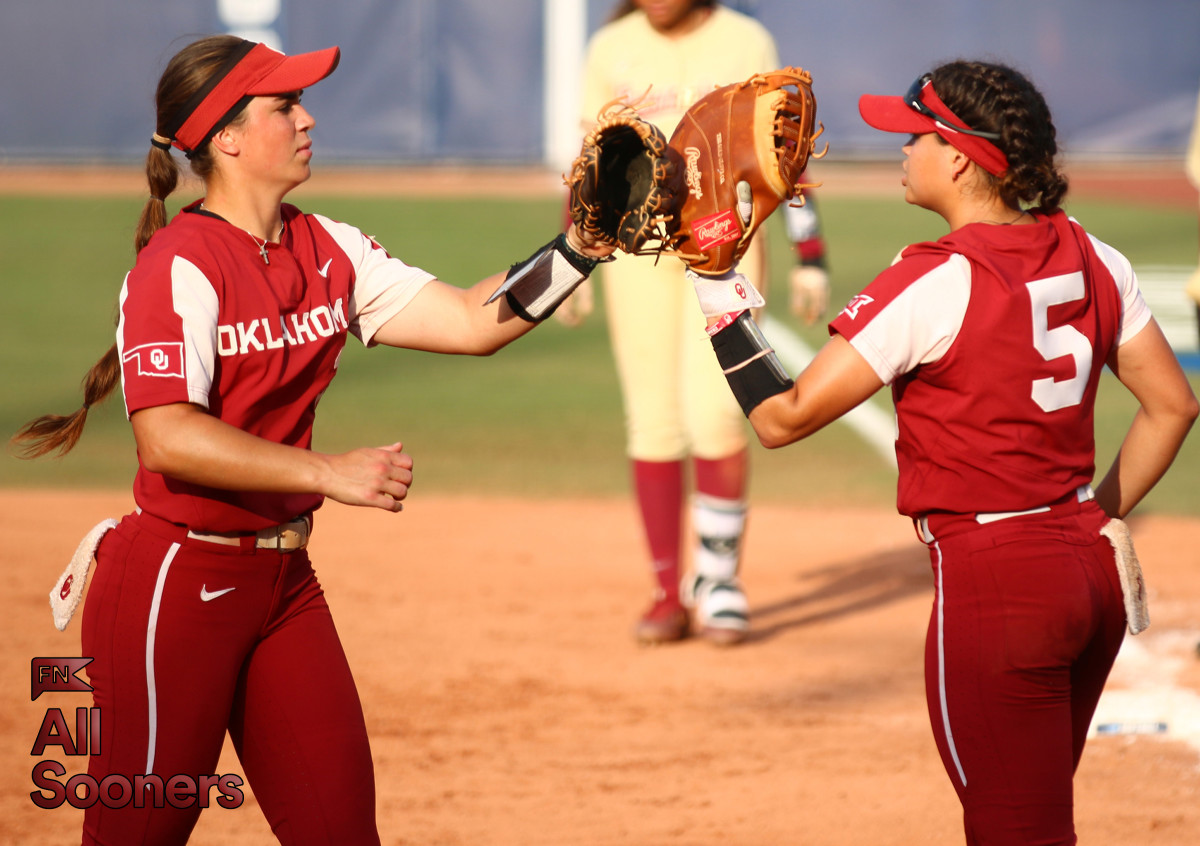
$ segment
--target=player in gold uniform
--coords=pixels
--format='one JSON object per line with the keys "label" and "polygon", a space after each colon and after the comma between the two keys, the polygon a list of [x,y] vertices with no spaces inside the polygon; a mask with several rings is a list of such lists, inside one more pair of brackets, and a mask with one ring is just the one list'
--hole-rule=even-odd
{"label": "player in gold uniform", "polygon": [[[703,328],[704,320],[680,262],[623,254],[601,269],[608,324],[623,397],[633,482],[655,575],[653,603],[637,625],[636,636],[643,644],[676,641],[688,635],[690,604],[697,632],[720,644],[742,641],[748,630],[748,605],[738,577],[747,506],[748,442],[744,418],[712,356]],[[781,65],[772,35],[756,20],[707,0],[632,0],[618,4],[608,23],[594,34],[588,46],[584,78],[582,127],[589,130],[603,106],[619,98],[634,104],[642,118],[655,124],[669,138],[687,108],[712,89]],[[793,309],[813,321],[823,310],[827,292],[823,242],[811,201],[806,208],[787,208],[789,237],[796,246],[798,264],[792,271]],[[765,292],[765,236],[762,229],[738,268]],[[694,492],[691,497],[692,572],[683,579],[683,534],[689,458]],[[561,307],[557,316],[571,324],[591,310],[586,288]]]}

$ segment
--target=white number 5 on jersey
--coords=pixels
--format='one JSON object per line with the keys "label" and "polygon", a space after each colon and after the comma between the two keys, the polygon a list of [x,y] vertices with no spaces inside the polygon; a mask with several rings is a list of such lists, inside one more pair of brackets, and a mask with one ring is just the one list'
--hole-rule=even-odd
{"label": "white number 5 on jersey", "polygon": [[1074,359],[1076,370],[1074,377],[1060,381],[1049,378],[1035,379],[1032,384],[1032,398],[1046,413],[1079,404],[1083,398],[1090,374],[1093,354],[1092,345],[1086,336],[1068,324],[1051,329],[1048,325],[1048,312],[1051,306],[1082,299],[1086,293],[1083,273],[1076,272],[1069,274],[1028,282],[1027,286],[1032,302],[1032,326],[1034,347],[1047,362],[1069,355]]}

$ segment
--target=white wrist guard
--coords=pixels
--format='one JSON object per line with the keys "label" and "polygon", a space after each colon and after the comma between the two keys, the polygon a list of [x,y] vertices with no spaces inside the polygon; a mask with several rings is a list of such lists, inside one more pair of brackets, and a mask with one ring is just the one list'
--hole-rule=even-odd
{"label": "white wrist guard", "polygon": [[732,270],[720,276],[702,276],[689,268],[684,273],[693,284],[703,313],[707,317],[719,317],[723,314],[761,307],[765,304],[764,298],[743,275]]}
{"label": "white wrist guard", "polygon": [[504,282],[486,302],[490,304],[503,294],[515,315],[529,322],[539,322],[550,316],[554,311],[591,273],[598,261],[581,254],[569,246],[563,233],[539,249],[528,259],[512,266]]}

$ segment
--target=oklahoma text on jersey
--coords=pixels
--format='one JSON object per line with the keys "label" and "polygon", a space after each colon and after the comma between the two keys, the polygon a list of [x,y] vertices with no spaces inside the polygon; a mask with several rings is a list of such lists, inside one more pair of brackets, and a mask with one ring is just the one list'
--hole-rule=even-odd
{"label": "oklahoma text on jersey", "polygon": [[[222,356],[245,354],[252,349],[256,351],[279,349],[285,345],[294,346],[317,340],[318,336],[324,338],[332,337],[335,333],[348,331],[348,323],[342,301],[339,297],[334,303],[314,308],[306,312],[278,316],[278,327],[273,329],[271,319],[263,317],[252,321],[218,325],[218,354]],[[261,340],[258,334],[261,329]]]}

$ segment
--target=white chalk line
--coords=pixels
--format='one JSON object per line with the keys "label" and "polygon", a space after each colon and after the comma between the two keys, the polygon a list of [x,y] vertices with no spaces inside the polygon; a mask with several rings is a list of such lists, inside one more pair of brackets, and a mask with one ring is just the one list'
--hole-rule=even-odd
{"label": "white chalk line", "polygon": [[[896,431],[894,413],[882,411],[868,400],[842,417],[840,422],[850,426],[891,468],[897,468],[894,447]],[[795,376],[811,362],[815,352],[786,325],[767,314],[760,317],[761,328],[786,369]]]}

